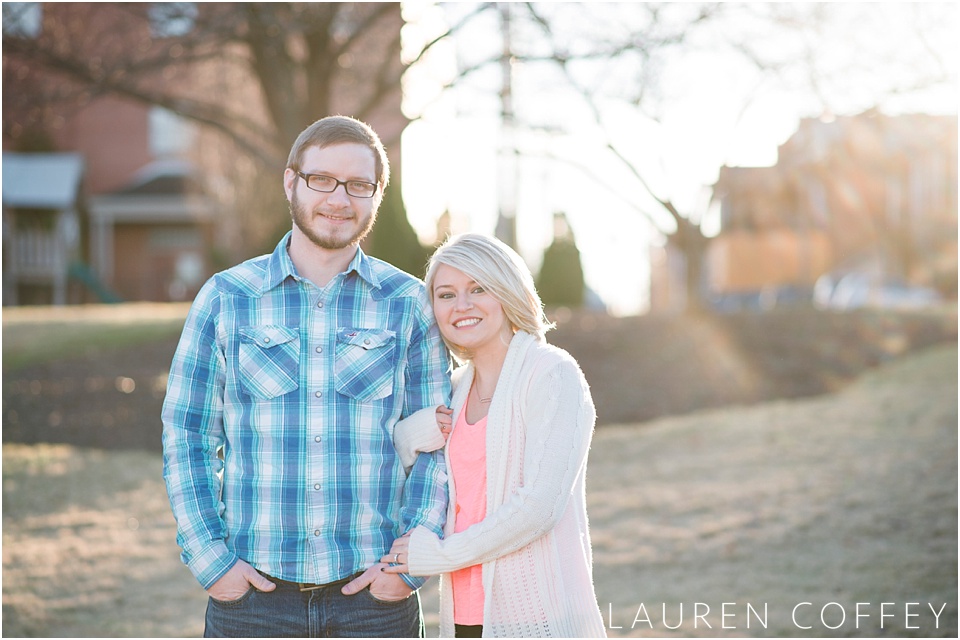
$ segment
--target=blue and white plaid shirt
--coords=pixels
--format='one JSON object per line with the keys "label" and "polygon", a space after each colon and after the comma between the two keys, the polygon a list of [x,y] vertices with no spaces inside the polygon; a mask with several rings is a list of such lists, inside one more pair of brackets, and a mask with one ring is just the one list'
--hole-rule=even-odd
{"label": "blue and white plaid shirt", "polygon": [[[212,585],[241,558],[268,575],[294,582],[329,583],[369,567],[388,551],[395,537],[421,524],[441,535],[446,513],[446,471],[442,453],[421,454],[407,477],[391,440],[396,422],[422,408],[449,403],[450,360],[439,336],[422,282],[358,250],[349,267],[321,289],[298,275],[287,251],[289,232],[272,254],[256,258],[211,277],[199,293],[189,313],[172,365],[163,410],[164,477],[175,517],[183,559],[205,589]],[[420,587],[425,579],[403,576],[411,587]]]}

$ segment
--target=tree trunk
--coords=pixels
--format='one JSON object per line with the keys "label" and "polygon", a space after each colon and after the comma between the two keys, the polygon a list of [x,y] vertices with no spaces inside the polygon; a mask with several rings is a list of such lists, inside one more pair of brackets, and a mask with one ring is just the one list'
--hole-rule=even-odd
{"label": "tree trunk", "polygon": [[677,218],[678,227],[676,233],[668,238],[680,251],[684,258],[686,268],[685,272],[686,312],[691,313],[698,313],[707,309],[703,296],[703,286],[705,255],[709,240],[702,232],[699,226],[684,218]]}

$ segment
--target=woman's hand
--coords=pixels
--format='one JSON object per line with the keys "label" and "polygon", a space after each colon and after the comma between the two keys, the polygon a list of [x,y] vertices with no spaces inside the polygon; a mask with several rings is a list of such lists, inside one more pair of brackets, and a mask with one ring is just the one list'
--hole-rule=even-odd
{"label": "woman's hand", "polygon": [[409,543],[410,545],[409,533],[395,540],[389,552],[381,558],[380,562],[389,565],[382,568],[382,571],[388,573],[409,573]]}
{"label": "woman's hand", "polygon": [[444,406],[437,407],[436,413],[437,423],[443,436],[445,441],[449,439],[450,434],[452,430],[452,409]]}

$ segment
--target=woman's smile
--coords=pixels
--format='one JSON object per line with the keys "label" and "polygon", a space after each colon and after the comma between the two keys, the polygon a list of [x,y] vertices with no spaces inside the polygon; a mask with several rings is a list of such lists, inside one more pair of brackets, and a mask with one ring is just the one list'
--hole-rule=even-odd
{"label": "woman's smile", "polygon": [[490,294],[484,287],[461,271],[448,265],[439,265],[433,283],[433,307],[440,331],[448,341],[476,353],[492,346],[497,350],[504,350],[512,333],[503,307],[496,297]]}
{"label": "woman's smile", "polygon": [[460,320],[454,322],[454,326],[459,329],[474,326],[478,324],[482,321],[480,318],[473,317]]}

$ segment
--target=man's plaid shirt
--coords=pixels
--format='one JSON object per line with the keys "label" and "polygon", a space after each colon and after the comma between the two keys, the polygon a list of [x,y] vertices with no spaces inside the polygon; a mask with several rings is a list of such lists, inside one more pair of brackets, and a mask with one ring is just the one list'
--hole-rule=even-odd
{"label": "man's plaid shirt", "polygon": [[[421,524],[441,535],[446,513],[446,471],[442,453],[421,454],[407,477],[391,440],[396,422],[422,408],[449,403],[450,360],[437,330],[422,282],[358,250],[348,269],[320,289],[298,275],[287,251],[289,232],[272,252],[213,276],[201,289],[189,313],[172,365],[163,410],[164,473],[184,561],[205,589],[214,584],[240,557],[268,575],[294,582],[326,583],[348,576],[377,562],[398,536]],[[413,588],[425,580],[403,576]]]}

